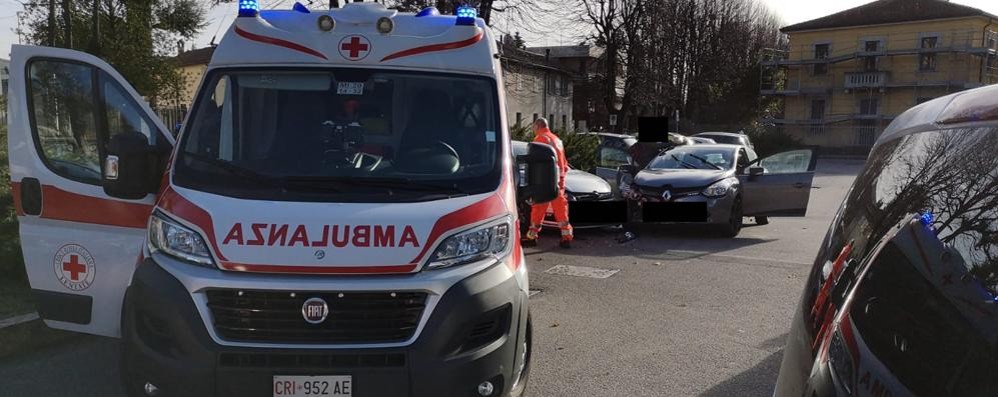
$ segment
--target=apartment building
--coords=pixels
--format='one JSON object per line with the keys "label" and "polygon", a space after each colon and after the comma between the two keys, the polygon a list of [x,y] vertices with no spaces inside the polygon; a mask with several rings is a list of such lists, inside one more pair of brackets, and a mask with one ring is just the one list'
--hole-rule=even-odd
{"label": "apartment building", "polygon": [[869,148],[890,121],[907,109],[925,101],[954,92],[998,82],[998,63],[995,58],[998,47],[998,17],[981,10],[943,0],[879,0],[835,14],[785,27],[780,30],[789,36],[789,49],[784,51],[772,50],[762,60],[761,95],[778,99],[779,110],[762,121],[799,138],[808,144],[829,147]]}

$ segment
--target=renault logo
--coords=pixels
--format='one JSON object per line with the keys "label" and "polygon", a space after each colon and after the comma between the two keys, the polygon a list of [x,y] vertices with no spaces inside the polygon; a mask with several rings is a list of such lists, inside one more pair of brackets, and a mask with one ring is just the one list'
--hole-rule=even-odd
{"label": "renault logo", "polygon": [[670,201],[672,197],[672,195],[670,191],[669,190],[665,190],[662,194],[661,196],[664,201]]}
{"label": "renault logo", "polygon": [[311,324],[318,324],[323,322],[326,318],[329,311],[327,303],[322,298],[314,297],[305,301],[302,307],[302,314],[305,321]]}

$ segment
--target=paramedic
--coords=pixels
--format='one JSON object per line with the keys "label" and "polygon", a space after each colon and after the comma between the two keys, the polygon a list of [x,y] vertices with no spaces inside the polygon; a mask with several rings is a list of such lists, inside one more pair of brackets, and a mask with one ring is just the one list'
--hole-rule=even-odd
{"label": "paramedic", "polygon": [[543,220],[550,206],[561,231],[561,240],[560,244],[562,248],[570,248],[573,237],[572,227],[569,222],[568,213],[569,211],[565,188],[565,179],[569,169],[562,141],[549,129],[547,119],[539,118],[532,123],[535,134],[535,143],[542,143],[551,146],[557,154],[557,162],[559,170],[558,195],[553,201],[541,204],[535,204],[531,205],[530,224],[524,243],[525,246],[536,246],[537,241]]}

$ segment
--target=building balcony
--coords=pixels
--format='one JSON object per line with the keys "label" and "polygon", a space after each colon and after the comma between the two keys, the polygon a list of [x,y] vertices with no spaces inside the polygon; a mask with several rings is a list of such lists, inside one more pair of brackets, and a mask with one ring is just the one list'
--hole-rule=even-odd
{"label": "building balcony", "polygon": [[889,77],[889,73],[885,71],[878,71],[874,72],[846,72],[844,78],[844,89],[869,88],[882,88],[887,86]]}

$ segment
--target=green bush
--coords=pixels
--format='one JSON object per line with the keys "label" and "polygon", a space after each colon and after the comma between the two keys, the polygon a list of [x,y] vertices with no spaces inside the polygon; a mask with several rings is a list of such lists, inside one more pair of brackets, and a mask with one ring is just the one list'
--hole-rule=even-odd
{"label": "green bush", "polygon": [[6,279],[23,279],[25,275],[19,240],[18,226],[14,209],[7,153],[7,125],[0,125],[0,273]]}
{"label": "green bush", "polygon": [[[556,130],[554,132],[563,142],[569,164],[574,168],[585,171],[592,171],[597,164],[597,148],[599,144],[599,139],[596,135],[590,134],[580,134],[572,131]],[[527,127],[514,127],[510,128],[510,133],[512,140],[531,142],[534,140],[534,133],[528,125]]]}

